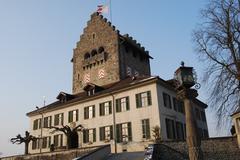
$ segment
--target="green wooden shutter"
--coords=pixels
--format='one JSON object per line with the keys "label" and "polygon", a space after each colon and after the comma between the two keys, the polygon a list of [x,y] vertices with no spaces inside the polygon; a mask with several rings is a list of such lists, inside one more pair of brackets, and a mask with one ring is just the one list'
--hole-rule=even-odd
{"label": "green wooden shutter", "polygon": [[120,99],[116,99],[116,112],[121,112],[121,108]]}
{"label": "green wooden shutter", "polygon": [[68,114],[68,121],[70,124],[73,120],[73,111],[70,111]]}
{"label": "green wooden shutter", "polygon": [[64,125],[64,115],[63,112],[61,118],[63,119],[61,121],[61,125]]}
{"label": "green wooden shutter", "polygon": [[95,117],[95,105],[93,105],[93,117]]}
{"label": "green wooden shutter", "polygon": [[106,140],[105,139],[105,127],[101,127],[99,128],[100,132],[100,141]]}
{"label": "green wooden shutter", "polygon": [[83,130],[83,143],[88,143],[89,141],[89,130]]}
{"label": "green wooden shutter", "polygon": [[151,91],[147,91],[147,93],[148,105],[152,105],[152,104]]}
{"label": "green wooden shutter", "polygon": [[120,143],[122,140],[121,136],[122,138],[121,129],[121,124],[117,124],[116,127],[116,137],[117,143]]}
{"label": "green wooden shutter", "polygon": [[84,119],[88,119],[88,112],[87,114],[88,107],[85,107],[84,110]]}
{"label": "green wooden shutter", "polygon": [[79,115],[78,110],[76,110],[76,121],[78,121],[78,117]]}
{"label": "green wooden shutter", "polygon": [[54,115],[54,126],[59,125],[58,121],[59,123],[59,115],[57,114],[58,115]]}
{"label": "green wooden shutter", "polygon": [[130,110],[129,99],[129,97],[126,97],[126,110]]}
{"label": "green wooden shutter", "polygon": [[129,122],[127,123],[128,127],[128,140],[131,141],[132,141],[132,133],[131,122]]}
{"label": "green wooden shutter", "polygon": [[113,126],[110,126],[110,139],[113,139]]}
{"label": "green wooden shutter", "polygon": [[38,120],[34,120],[33,125],[33,130],[36,130],[38,127]]}
{"label": "green wooden shutter", "polygon": [[48,139],[48,148],[50,148],[51,144],[51,136],[49,136]]}
{"label": "green wooden shutter", "polygon": [[96,142],[96,128],[94,128],[93,131],[93,142]]}
{"label": "green wooden shutter", "polygon": [[112,101],[109,101],[109,114],[112,114]]}
{"label": "green wooden shutter", "polygon": [[150,124],[149,119],[146,119],[146,138],[149,139],[150,139],[151,135],[150,134]]}
{"label": "green wooden shutter", "polygon": [[170,107],[169,105],[169,107],[172,108],[171,99],[170,95],[168,95],[168,99]]}
{"label": "green wooden shutter", "polygon": [[141,94],[137,94],[135,95],[136,99],[136,107],[138,108],[142,107],[141,100]]}
{"label": "green wooden shutter", "polygon": [[58,145],[58,136],[60,135],[54,135],[54,140],[53,138],[54,142],[53,142],[55,147],[59,146]]}
{"label": "green wooden shutter", "polygon": [[99,110],[100,116],[103,116],[104,115],[103,110],[103,103],[100,103],[99,106]]}

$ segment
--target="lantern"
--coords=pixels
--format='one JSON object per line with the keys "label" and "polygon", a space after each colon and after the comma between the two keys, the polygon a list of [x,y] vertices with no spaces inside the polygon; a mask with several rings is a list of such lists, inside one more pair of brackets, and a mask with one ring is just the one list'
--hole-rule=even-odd
{"label": "lantern", "polygon": [[193,71],[193,67],[185,67],[183,61],[181,64],[182,66],[178,68],[175,72],[175,79],[177,82],[177,89],[184,88],[190,88],[196,84]]}

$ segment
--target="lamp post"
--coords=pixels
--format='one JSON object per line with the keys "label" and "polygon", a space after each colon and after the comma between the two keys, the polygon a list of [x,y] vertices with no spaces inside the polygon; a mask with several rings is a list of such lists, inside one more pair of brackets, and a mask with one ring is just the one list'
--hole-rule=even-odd
{"label": "lamp post", "polygon": [[186,131],[187,139],[186,137],[188,147],[189,157],[190,160],[202,160],[203,158],[202,152],[201,149],[201,142],[200,138],[198,134],[197,124],[196,122],[194,109],[192,104],[192,100],[198,96],[197,90],[190,88],[196,84],[196,83],[194,79],[193,68],[191,67],[186,67],[184,66],[184,62],[181,63],[182,66],[178,68],[175,72],[175,79],[177,83],[177,88],[176,86],[177,92],[177,98],[181,100],[183,100],[185,109],[186,119]]}
{"label": "lamp post", "polygon": [[[40,122],[41,129],[40,136],[40,153],[42,153],[42,143],[43,129],[43,121],[44,117],[42,112],[39,111],[39,114],[41,114],[41,122],[40,120],[41,124]],[[40,107],[36,106],[36,109],[39,110],[39,108]]]}

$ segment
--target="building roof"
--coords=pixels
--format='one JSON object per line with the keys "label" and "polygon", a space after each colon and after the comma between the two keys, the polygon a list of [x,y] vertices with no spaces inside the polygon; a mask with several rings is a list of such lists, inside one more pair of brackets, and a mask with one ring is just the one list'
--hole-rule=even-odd
{"label": "building roof", "polygon": [[[138,77],[129,77],[123,80],[113,83],[107,85],[101,86],[102,89],[92,95],[88,95],[87,91],[84,91],[74,95],[69,94],[62,92],[60,92],[60,93],[57,97],[58,100],[48,105],[32,111],[27,113],[27,116],[30,116],[50,111],[50,110],[54,110],[67,107],[68,106],[77,103],[85,101],[90,101],[94,99],[102,97],[107,95],[111,95],[118,92],[131,89],[131,88],[135,88],[143,85],[153,83],[155,82],[171,90],[175,91],[174,86],[170,83],[169,82],[162,79],[157,76],[153,77],[154,76],[140,76]],[[195,98],[194,103],[196,103],[203,108],[207,108],[207,105]],[[60,97],[62,96],[67,96],[66,101],[62,101]],[[93,85],[91,84],[91,86],[95,86]]]}

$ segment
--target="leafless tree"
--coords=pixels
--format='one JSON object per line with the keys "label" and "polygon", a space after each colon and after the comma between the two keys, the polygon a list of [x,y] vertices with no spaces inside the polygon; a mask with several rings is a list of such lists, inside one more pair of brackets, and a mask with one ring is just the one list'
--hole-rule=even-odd
{"label": "leafless tree", "polygon": [[218,120],[218,127],[228,125],[230,128],[230,115],[236,110],[239,105],[240,81],[240,0],[211,0],[206,9],[203,9],[201,13],[203,19],[193,33],[193,38],[198,55],[200,60],[204,61],[205,67],[206,68],[203,79],[204,84],[206,84],[209,95],[209,105],[216,111]]}
{"label": "leafless tree", "polygon": [[58,127],[52,126],[47,128],[53,129],[55,130],[51,131],[52,134],[56,132],[62,132],[66,135],[67,139],[67,149],[78,148],[78,133],[76,132],[81,131],[83,131],[84,127],[80,124],[79,125],[71,127],[67,125],[62,125],[62,127]]}
{"label": "leafless tree", "polygon": [[18,144],[25,143],[25,154],[28,154],[28,151],[29,143],[34,140],[37,139],[37,138],[31,135],[30,134],[27,130],[25,133],[25,137],[22,137],[19,133],[15,138],[11,138],[10,140],[14,145],[15,143]]}

